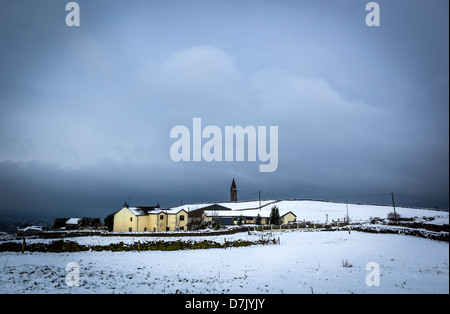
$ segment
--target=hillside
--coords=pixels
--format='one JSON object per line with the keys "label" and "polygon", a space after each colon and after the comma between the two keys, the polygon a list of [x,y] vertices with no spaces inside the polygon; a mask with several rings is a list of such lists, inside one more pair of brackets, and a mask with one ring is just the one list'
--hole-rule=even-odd
{"label": "hillside", "polygon": [[[234,211],[238,211],[245,216],[245,214],[251,215],[256,213],[261,210],[261,212],[270,213],[271,208],[276,205],[279,209],[281,215],[290,211],[297,216],[297,221],[307,221],[321,223],[336,221],[344,221],[348,211],[348,215],[351,222],[362,222],[371,220],[373,218],[378,217],[382,219],[387,217],[389,213],[393,212],[393,206],[346,203],[342,203],[310,200],[265,200],[261,202],[261,209],[259,207],[259,201],[227,202],[200,204],[188,204],[172,208],[175,209],[184,209],[189,212],[189,211],[205,207],[216,204],[229,208]],[[414,218],[421,219],[425,217],[432,220],[434,224],[442,225],[443,224],[449,224],[449,212],[420,208],[416,208],[396,206],[396,213],[403,218]]]}

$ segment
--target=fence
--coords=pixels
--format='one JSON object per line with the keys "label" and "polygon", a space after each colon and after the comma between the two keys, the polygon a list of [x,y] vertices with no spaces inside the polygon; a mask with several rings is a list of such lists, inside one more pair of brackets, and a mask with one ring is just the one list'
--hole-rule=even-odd
{"label": "fence", "polygon": [[[108,237],[115,236],[153,237],[178,237],[201,236],[209,236],[233,234],[241,232],[254,231],[270,231],[296,229],[317,229],[326,227],[329,225],[319,224],[315,224],[300,222],[302,223],[295,223],[276,225],[267,225],[237,226],[230,228],[211,231],[197,230],[199,231],[185,231],[179,232],[175,231],[157,232],[111,232],[98,230],[98,231],[93,230],[87,231],[80,230],[78,231],[44,231],[34,236],[34,237],[45,238],[64,238],[73,237],[96,236]],[[345,225],[342,222],[339,226]]]}

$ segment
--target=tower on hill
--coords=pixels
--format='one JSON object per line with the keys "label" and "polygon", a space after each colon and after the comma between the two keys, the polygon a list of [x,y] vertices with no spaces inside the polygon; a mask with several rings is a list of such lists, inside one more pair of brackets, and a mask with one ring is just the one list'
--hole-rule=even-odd
{"label": "tower on hill", "polygon": [[233,202],[237,202],[237,190],[234,178],[233,179],[230,189],[230,201]]}

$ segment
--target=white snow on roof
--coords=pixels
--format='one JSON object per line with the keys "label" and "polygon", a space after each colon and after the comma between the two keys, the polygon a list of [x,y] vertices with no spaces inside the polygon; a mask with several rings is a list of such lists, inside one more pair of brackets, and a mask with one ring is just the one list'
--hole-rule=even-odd
{"label": "white snow on roof", "polygon": [[[187,212],[207,207],[213,205],[219,205],[228,208],[232,210],[240,210],[259,209],[259,201],[244,201],[240,202],[226,202],[212,203],[192,204],[188,204],[170,208],[173,210],[179,210],[183,209],[187,211]],[[275,200],[261,200],[261,206],[263,207],[278,201]]]}
{"label": "white snow on roof", "polygon": [[71,218],[67,220],[66,223],[67,224],[71,225],[75,225],[78,224],[81,218]]}
{"label": "white snow on roof", "polygon": [[[229,208],[233,210],[244,210],[255,209],[259,209],[260,203],[259,205],[259,201],[246,201],[242,202],[230,202],[216,203],[219,205]],[[276,202],[276,200],[264,200],[266,201],[261,201],[261,206],[263,207],[268,205],[269,204]]]}
{"label": "white snow on roof", "polygon": [[40,226],[29,226],[22,229],[20,229],[18,230],[24,232],[26,231],[33,230],[38,231],[42,231],[42,227]]}
{"label": "white snow on roof", "polygon": [[[180,209],[176,208],[167,209],[155,208],[154,210],[148,211],[148,214],[158,214],[162,212],[168,214],[175,214],[182,210],[180,207]],[[138,207],[129,207],[128,210],[130,210],[133,214],[137,216],[141,216],[146,215],[144,211]]]}
{"label": "white snow on roof", "polygon": [[128,207],[128,210],[132,212],[134,215],[138,216],[145,215],[144,211],[137,207]]}

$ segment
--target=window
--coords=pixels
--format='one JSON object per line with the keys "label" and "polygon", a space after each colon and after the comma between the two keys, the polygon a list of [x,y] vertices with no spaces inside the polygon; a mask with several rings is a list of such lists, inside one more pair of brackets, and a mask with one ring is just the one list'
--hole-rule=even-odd
{"label": "window", "polygon": [[180,218],[179,220],[181,221],[184,221],[184,217],[185,219],[184,215],[180,215],[179,219]]}
{"label": "window", "polygon": [[166,231],[170,231],[170,228],[168,227],[166,227]]}
{"label": "window", "polygon": [[144,232],[147,231],[147,227],[144,227]]}
{"label": "window", "polygon": [[132,228],[130,226],[129,231],[130,232],[132,232]]}
{"label": "window", "polygon": [[184,230],[184,226],[182,226],[181,225],[180,230]]}
{"label": "window", "polygon": [[132,222],[133,218],[131,216],[130,218],[130,222]]}
{"label": "window", "polygon": [[160,220],[163,220],[164,219],[164,215],[160,215]]}

